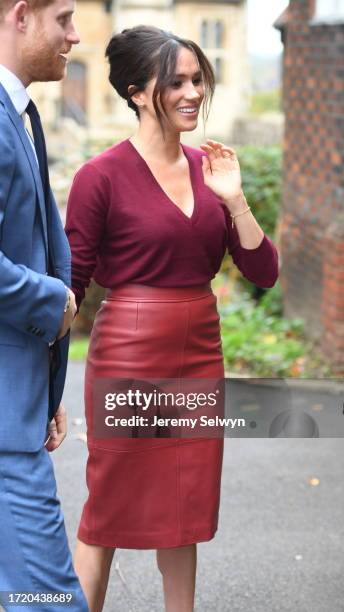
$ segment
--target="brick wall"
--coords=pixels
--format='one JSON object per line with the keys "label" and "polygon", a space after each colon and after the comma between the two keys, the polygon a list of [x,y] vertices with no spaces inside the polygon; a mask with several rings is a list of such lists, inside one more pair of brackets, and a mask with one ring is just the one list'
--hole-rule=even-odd
{"label": "brick wall", "polygon": [[[342,337],[342,347],[344,353],[344,330],[342,313],[344,309],[344,274],[331,274],[331,279],[325,278],[336,264],[337,253],[341,252],[340,264],[343,271],[344,237],[343,227],[344,221],[340,213],[344,210],[344,25],[311,25],[314,0],[291,0],[284,28],[284,73],[283,78],[285,121],[283,211],[281,225],[281,241],[282,261],[281,280],[285,297],[285,312],[287,316],[300,316],[306,319],[309,336],[320,339],[324,349],[336,368],[344,370],[344,360],[337,351],[331,351],[332,344],[338,343],[338,335]],[[335,326],[334,321],[343,324]]]}

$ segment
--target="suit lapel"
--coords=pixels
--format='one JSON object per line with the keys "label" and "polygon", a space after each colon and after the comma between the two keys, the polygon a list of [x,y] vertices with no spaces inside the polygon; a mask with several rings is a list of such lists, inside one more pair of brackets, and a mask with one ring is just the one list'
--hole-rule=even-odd
{"label": "suit lapel", "polygon": [[18,133],[29,162],[33,176],[37,192],[40,212],[42,223],[44,238],[46,253],[48,253],[48,238],[46,214],[46,206],[40,173],[33,149],[29,141],[29,137],[25,129],[24,124],[21,118],[14,107],[6,91],[0,83],[0,98],[3,102],[10,119]]}

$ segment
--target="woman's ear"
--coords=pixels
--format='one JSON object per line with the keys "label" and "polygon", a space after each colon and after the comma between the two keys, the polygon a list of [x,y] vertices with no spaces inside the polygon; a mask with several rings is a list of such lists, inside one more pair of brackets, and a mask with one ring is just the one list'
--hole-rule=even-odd
{"label": "woman's ear", "polygon": [[128,88],[128,95],[131,100],[139,107],[143,107],[145,103],[145,95],[143,91],[139,91],[136,85],[129,85]]}

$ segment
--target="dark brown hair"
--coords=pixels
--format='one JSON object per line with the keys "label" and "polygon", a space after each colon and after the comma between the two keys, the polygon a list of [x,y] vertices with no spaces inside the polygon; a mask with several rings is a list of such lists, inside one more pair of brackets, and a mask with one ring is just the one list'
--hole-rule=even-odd
{"label": "dark brown hair", "polygon": [[[139,119],[139,111],[137,106],[130,97],[135,93],[144,90],[149,80],[156,76],[157,78],[152,97],[154,107],[159,123],[163,127],[162,121],[163,115],[158,105],[158,100],[165,115],[166,113],[162,98],[164,91],[174,82],[177,58],[180,47],[184,47],[192,51],[197,58],[201,72],[205,90],[203,106],[203,120],[207,119],[215,87],[215,78],[211,64],[197,44],[190,40],[181,38],[170,32],[151,26],[139,25],[112,36],[105,53],[110,65],[109,81],[120,96],[126,100],[129,107],[133,109]],[[127,89],[131,84],[136,88],[129,94]]]}

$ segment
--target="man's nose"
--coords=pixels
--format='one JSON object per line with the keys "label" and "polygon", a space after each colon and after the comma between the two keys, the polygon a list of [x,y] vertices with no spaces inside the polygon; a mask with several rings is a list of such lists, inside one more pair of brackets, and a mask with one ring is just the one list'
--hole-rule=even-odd
{"label": "man's nose", "polygon": [[72,27],[70,31],[68,32],[67,39],[71,44],[77,44],[80,42],[80,38],[78,33],[75,28],[73,24]]}

